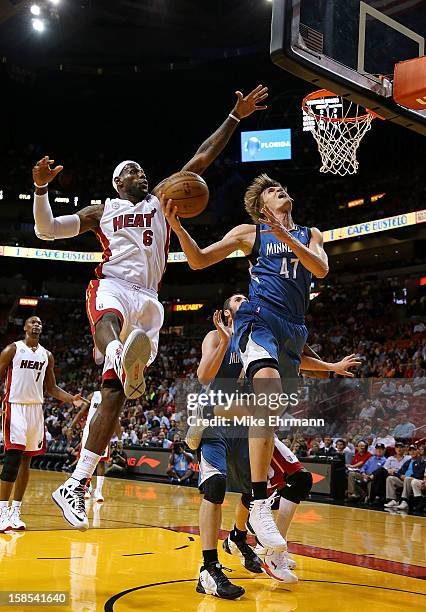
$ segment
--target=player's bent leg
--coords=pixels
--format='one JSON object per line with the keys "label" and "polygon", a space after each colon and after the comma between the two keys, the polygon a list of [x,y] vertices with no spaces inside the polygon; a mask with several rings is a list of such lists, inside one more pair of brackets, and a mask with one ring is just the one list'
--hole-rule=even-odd
{"label": "player's bent leg", "polygon": [[235,518],[235,523],[233,528],[228,536],[224,541],[222,546],[225,552],[239,557],[242,565],[249,571],[253,573],[262,573],[262,562],[247,542],[247,535],[246,524],[249,513],[249,507],[252,497],[248,494],[243,494],[236,507]]}
{"label": "player's bent leg", "polygon": [[2,471],[0,478],[0,533],[11,531],[13,528],[10,521],[9,500],[14,484],[18,476],[20,466],[22,460],[23,450],[17,449],[7,449],[5,454]]}

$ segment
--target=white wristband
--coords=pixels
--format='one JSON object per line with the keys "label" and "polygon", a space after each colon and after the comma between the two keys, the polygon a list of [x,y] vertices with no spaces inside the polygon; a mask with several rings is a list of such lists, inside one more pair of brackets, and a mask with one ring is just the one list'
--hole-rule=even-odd
{"label": "white wristband", "polygon": [[39,185],[34,182],[34,186],[37,188],[43,188],[48,187],[48,183],[47,183],[43,185]]}
{"label": "white wristband", "polygon": [[233,119],[238,123],[240,122],[240,119],[236,117],[236,116],[231,113],[228,116]]}

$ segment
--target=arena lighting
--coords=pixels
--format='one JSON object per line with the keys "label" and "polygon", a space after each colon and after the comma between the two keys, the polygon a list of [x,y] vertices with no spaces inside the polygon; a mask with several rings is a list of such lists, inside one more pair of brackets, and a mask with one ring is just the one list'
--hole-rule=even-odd
{"label": "arena lighting", "polygon": [[34,30],[40,33],[44,31],[45,27],[44,21],[41,19],[36,18],[38,19],[32,19],[32,25]]}
{"label": "arena lighting", "polygon": [[[346,239],[362,238],[372,234],[409,227],[421,223],[426,223],[426,209],[413,211],[389,217],[363,222],[348,226],[323,231],[323,243],[333,242]],[[44,244],[37,248],[18,246],[0,245],[0,256],[36,259],[54,261],[63,261],[81,263],[96,263],[102,261],[102,252],[65,251],[48,248]],[[168,252],[168,263],[184,263],[188,260],[183,252]],[[238,250],[230,254],[227,258],[245,258],[244,251]]]}
{"label": "arena lighting", "polygon": [[419,278],[419,285],[422,286],[426,286],[426,276]]}
{"label": "arena lighting", "polygon": [[31,14],[35,16],[39,16],[41,12],[41,10],[39,6],[35,4],[31,6],[30,9]]}
{"label": "arena lighting", "polygon": [[54,5],[58,5],[60,1],[61,0],[49,0],[50,3]]}
{"label": "arena lighting", "polygon": [[357,206],[362,205],[366,202],[365,201],[363,198],[359,198],[361,199],[358,199],[351,201],[348,202],[347,207],[349,208]]}
{"label": "arena lighting", "polygon": [[312,300],[319,296],[320,294],[320,292],[311,292],[309,296],[309,299]]}
{"label": "arena lighting", "polygon": [[375,202],[381,198],[387,194],[385,193],[382,193],[378,194],[372,195],[370,199],[373,204]]}
{"label": "arena lighting", "polygon": [[173,304],[172,309],[172,311],[180,312],[187,311],[196,311],[201,309],[204,305],[205,304],[197,303],[190,303],[188,304]]}
{"label": "arena lighting", "polygon": [[20,298],[19,301],[19,306],[34,307],[36,307],[38,304],[38,299],[36,298]]}
{"label": "arena lighting", "polygon": [[57,203],[68,203],[70,202],[70,198],[66,197],[55,197],[54,200]]}
{"label": "arena lighting", "polygon": [[20,194],[19,194],[18,198],[21,200],[27,200],[31,199],[31,195],[30,194],[26,194],[22,193]]}

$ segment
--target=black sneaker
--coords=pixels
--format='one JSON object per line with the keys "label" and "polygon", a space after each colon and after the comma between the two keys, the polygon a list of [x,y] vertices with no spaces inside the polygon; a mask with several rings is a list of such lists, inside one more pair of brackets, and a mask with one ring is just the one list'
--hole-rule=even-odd
{"label": "black sneaker", "polygon": [[198,593],[214,595],[214,596],[231,600],[241,597],[246,592],[242,587],[232,584],[222,570],[227,568],[223,568],[219,562],[215,562],[201,567],[200,571],[199,580],[196,589]]}
{"label": "black sneaker", "polygon": [[235,542],[231,539],[229,534],[222,544],[223,550],[229,554],[234,555],[239,557],[243,566],[249,571],[253,573],[262,573],[262,562],[261,560],[247,542],[246,540]]}

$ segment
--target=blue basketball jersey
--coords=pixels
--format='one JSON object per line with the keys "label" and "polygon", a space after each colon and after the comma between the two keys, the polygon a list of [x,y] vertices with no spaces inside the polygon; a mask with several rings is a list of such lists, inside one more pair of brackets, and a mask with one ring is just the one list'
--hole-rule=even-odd
{"label": "blue basketball jersey", "polygon": [[[252,253],[249,257],[250,263],[250,278],[249,296],[252,303],[257,299],[266,302],[269,307],[294,323],[302,323],[309,304],[309,297],[312,274],[301,264],[288,245],[278,240],[273,233],[261,233],[262,229],[270,229],[266,224],[257,224],[256,229],[256,238]],[[311,228],[296,226],[290,233],[304,245],[308,247],[311,237]]]}
{"label": "blue basketball jersey", "polygon": [[211,383],[209,388],[216,391],[220,389],[224,392],[233,392],[237,387],[236,382],[238,379],[242,369],[242,365],[239,353],[239,351],[234,333],[231,338],[222,362],[214,381]]}

